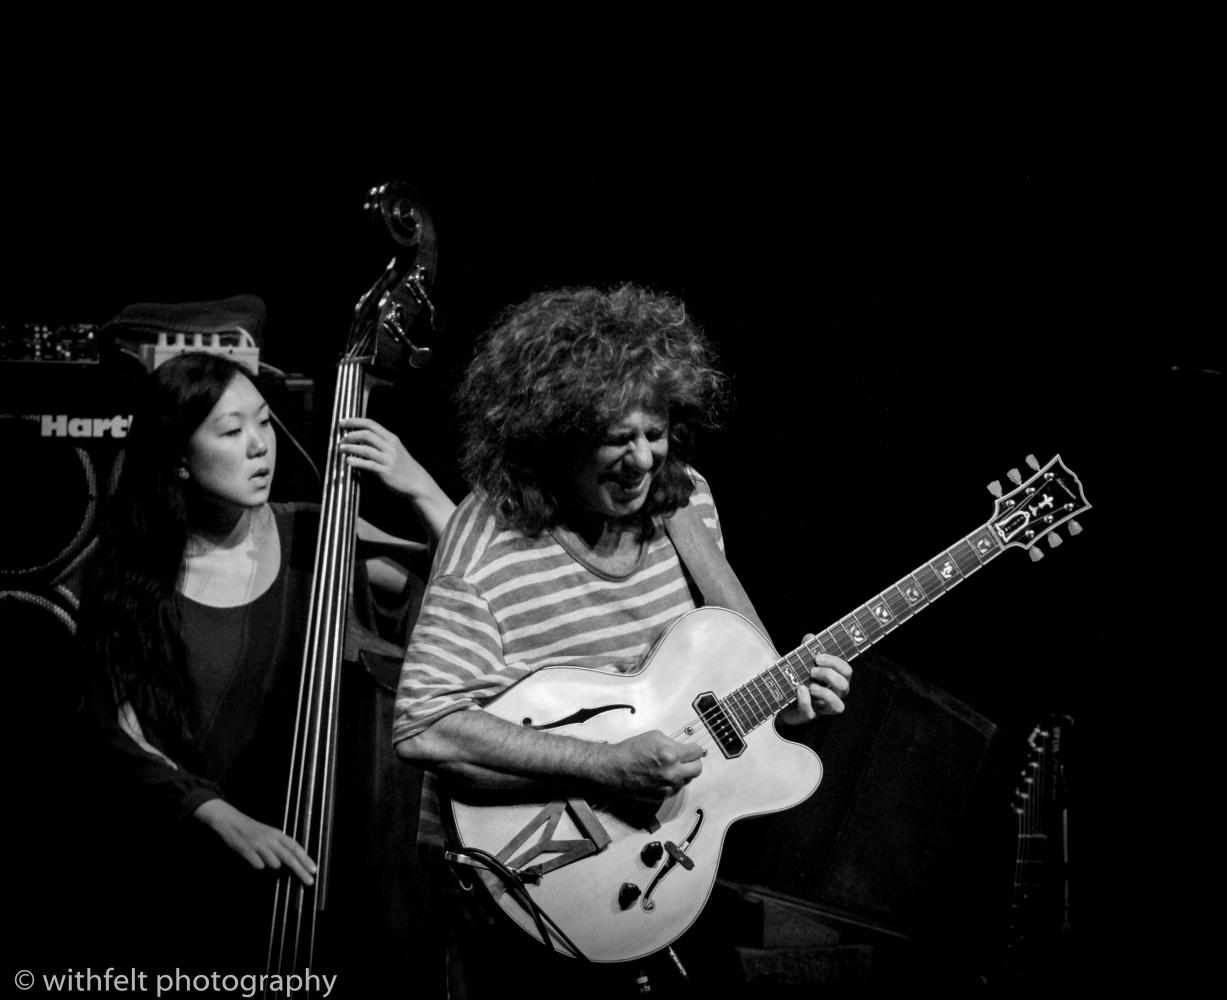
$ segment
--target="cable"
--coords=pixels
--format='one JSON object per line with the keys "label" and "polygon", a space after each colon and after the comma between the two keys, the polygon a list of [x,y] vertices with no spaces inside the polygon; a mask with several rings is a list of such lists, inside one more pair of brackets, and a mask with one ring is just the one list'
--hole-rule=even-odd
{"label": "cable", "polygon": [[486,869],[496,875],[504,882],[513,898],[532,916],[542,942],[552,950],[557,951],[546,924],[578,960],[592,962],[548,914],[531,898],[520,875],[492,854],[480,848],[463,847],[454,851],[445,851],[445,859],[451,862],[481,862],[475,866]]}
{"label": "cable", "polygon": [[473,848],[462,852],[448,852],[445,856],[448,860],[459,861],[466,859],[483,862],[480,866],[500,877],[513,897],[533,918],[543,944],[553,950],[554,946],[544,922],[545,913],[529,895],[520,876],[494,856],[480,849]]}
{"label": "cable", "polygon": [[290,431],[274,411],[270,408],[270,416],[279,429],[306,461],[314,474],[322,490],[323,479],[319,470],[309,453]]}

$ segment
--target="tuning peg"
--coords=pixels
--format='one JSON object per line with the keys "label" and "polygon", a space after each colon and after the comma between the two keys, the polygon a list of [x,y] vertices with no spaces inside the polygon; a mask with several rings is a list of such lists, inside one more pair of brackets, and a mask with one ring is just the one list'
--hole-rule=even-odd
{"label": "tuning peg", "polygon": [[1034,454],[1028,454],[1025,460],[1026,464],[1034,471],[1038,471],[1040,467],[1040,464]]}
{"label": "tuning peg", "polygon": [[1020,484],[1022,478],[1019,469],[1013,468],[1008,471],[1007,476],[1010,480],[1012,482],[1016,485]]}
{"label": "tuning peg", "polygon": [[999,498],[1003,495],[1003,488],[1000,480],[995,480],[986,485],[988,490],[994,497]]}
{"label": "tuning peg", "polygon": [[1054,531],[1047,535],[1049,547],[1053,549],[1057,548],[1058,546],[1062,544],[1062,538]]}
{"label": "tuning peg", "polygon": [[1032,547],[1028,550],[1032,561],[1037,562],[1043,558],[1043,552],[1037,547]]}
{"label": "tuning peg", "polygon": [[1070,535],[1073,536],[1079,535],[1083,530],[1082,526],[1075,520],[1071,520],[1068,524],[1068,530]]}

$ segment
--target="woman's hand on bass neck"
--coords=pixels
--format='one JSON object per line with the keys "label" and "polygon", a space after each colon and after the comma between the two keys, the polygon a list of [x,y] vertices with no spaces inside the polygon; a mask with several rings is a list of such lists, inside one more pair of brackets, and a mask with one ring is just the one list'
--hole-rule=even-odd
{"label": "woman's hand on bass neck", "polygon": [[439,538],[455,505],[430,474],[407,450],[398,436],[369,418],[357,417],[340,420],[340,427],[346,432],[338,448],[351,467],[373,474],[389,489],[409,499],[434,540]]}

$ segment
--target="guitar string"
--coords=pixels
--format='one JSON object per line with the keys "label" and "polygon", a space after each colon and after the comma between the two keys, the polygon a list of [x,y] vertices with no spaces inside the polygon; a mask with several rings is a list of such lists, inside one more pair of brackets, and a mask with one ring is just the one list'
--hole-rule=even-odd
{"label": "guitar string", "polygon": [[[762,712],[741,692],[750,685],[744,685],[686,722],[670,736],[674,741],[701,744],[717,744],[719,739],[714,731],[717,727],[725,727],[732,730],[733,734],[742,739],[773,715],[795,701],[795,697],[771,710],[763,718],[754,718]],[[749,711],[749,718],[745,721],[753,721],[752,725],[737,724],[740,720],[734,700],[739,698],[742,703],[740,707]]]}
{"label": "guitar string", "polygon": [[[797,671],[791,661],[803,651],[813,654],[817,652],[852,659],[989,561],[996,550],[980,556],[970,544],[980,528],[934,558],[946,557],[959,566],[959,576],[944,582],[932,568],[932,561],[922,564],[891,586],[904,604],[893,604],[884,591],[782,657],[760,674],[740,686],[669,735],[674,741],[716,745],[721,739],[713,731],[714,726],[729,724],[741,740],[764,722],[796,701],[795,693],[783,701],[774,675],[782,673],[795,683],[788,685],[791,693],[803,682],[797,682]],[[845,623],[851,621],[854,627],[862,631],[870,626],[862,626],[857,616],[860,611],[869,616],[878,631],[857,644]],[[924,602],[913,605],[900,586],[909,583],[919,586]],[[961,546],[975,556],[977,563],[964,569],[955,553]],[[876,602],[891,608],[889,620],[883,622],[871,609]],[[846,643],[837,639],[836,627],[848,634]],[[767,682],[779,690],[774,692],[763,686]],[[902,615],[894,607],[902,608],[908,614]]]}
{"label": "guitar string", "polygon": [[[699,742],[688,738],[698,731],[703,742],[717,743],[719,739],[711,733],[709,722],[718,723],[729,716],[738,736],[743,738],[769,718],[794,702],[795,695],[784,702],[761,687],[765,678],[782,671],[791,681],[796,678],[796,669],[789,669],[793,657],[800,655],[802,650],[837,655],[850,660],[982,566],[991,558],[991,553],[966,570],[960,567],[960,576],[943,582],[928,562],[892,585],[906,605],[906,617],[892,610],[890,620],[884,623],[874,615],[871,606],[876,602],[891,605],[885,591],[779,659],[762,673],[737,688],[699,716],[685,723],[670,736],[678,742]],[[839,628],[848,633],[848,620],[858,629],[864,629],[857,617],[857,611],[871,616],[880,634],[869,635],[859,644],[848,634],[847,643],[840,641],[834,629]],[[899,586],[909,581],[919,586],[924,597],[924,602],[913,607]],[[955,560],[954,550],[963,544],[975,554],[969,543],[976,533],[972,533],[941,554]],[[927,572],[932,579],[918,580],[917,575]],[[752,724],[745,726],[743,717]],[[789,686],[793,692],[798,684]],[[696,723],[703,724],[699,731]]]}
{"label": "guitar string", "polygon": [[[889,621],[881,622],[870,606],[877,602],[893,606],[885,591],[777,660],[769,667],[684,723],[670,735],[673,740],[703,746],[720,745],[722,740],[716,729],[726,727],[740,740],[796,701],[795,689],[809,681],[807,669],[791,662],[803,652],[831,654],[830,649],[847,660],[853,658],[985,564],[992,554],[966,569],[960,568],[960,575],[947,582],[940,579],[930,563],[923,564],[891,586],[905,604],[895,605],[909,612],[905,617],[892,609]],[[844,623],[850,621],[858,629],[865,629],[856,616],[858,611],[870,616],[877,631],[858,644]],[[924,602],[913,607],[900,586],[909,582],[920,587]],[[941,554],[959,564],[954,552],[961,544],[975,553],[969,544],[974,533]],[[848,646],[837,638],[836,627],[847,633]],[[791,682],[787,688],[790,696],[785,698],[780,673]],[[924,580],[916,577],[927,572]]]}
{"label": "guitar string", "polygon": [[[729,726],[738,738],[742,739],[765,721],[795,702],[795,693],[786,700],[779,699],[784,687],[775,684],[775,693],[766,690],[754,691],[754,685],[762,685],[762,679],[775,672],[782,672],[792,681],[796,676],[795,668],[791,670],[786,665],[799,651],[795,650],[778,660],[761,674],[737,688],[695,717],[685,722],[670,737],[678,742],[706,743],[715,744],[720,741],[713,731],[718,726]],[[822,649],[815,639],[803,644],[808,647],[812,643]],[[794,692],[797,685],[789,685],[788,691]]]}
{"label": "guitar string", "polygon": [[[791,662],[804,649],[808,652],[827,652],[818,634],[782,657],[756,677],[738,687],[669,735],[676,742],[691,743],[704,747],[721,745],[722,739],[716,730],[723,727],[739,740],[743,740],[763,723],[796,702],[795,690],[801,683],[788,685],[790,696],[782,701],[784,686],[776,681],[769,690],[765,688],[764,678],[783,672],[790,682],[797,678],[799,667]],[[855,657],[864,647],[845,650],[832,640],[832,644],[847,660]]]}
{"label": "guitar string", "polygon": [[[1043,864],[1046,857],[1046,841],[1043,835],[1043,815],[1048,794],[1047,732],[1037,727],[1040,745],[1027,763],[1019,790],[1026,788],[1026,793],[1018,810],[1018,837],[1014,878],[1012,906],[1015,935],[1026,934],[1020,923],[1028,919],[1028,907],[1034,905],[1032,890],[1038,888],[1038,874],[1033,869]],[[1032,772],[1030,781],[1026,781],[1028,770]]]}

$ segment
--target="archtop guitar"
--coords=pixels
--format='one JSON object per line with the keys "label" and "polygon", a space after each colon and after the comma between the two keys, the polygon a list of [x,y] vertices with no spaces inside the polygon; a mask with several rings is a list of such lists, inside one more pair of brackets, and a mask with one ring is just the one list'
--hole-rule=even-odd
{"label": "archtop guitar", "polygon": [[1025,548],[1038,560],[1042,538],[1055,547],[1061,524],[1073,535],[1082,531],[1074,517],[1089,508],[1078,478],[1056,456],[1043,467],[1029,456],[1034,473],[1025,482],[1015,469],[1009,478],[1018,485],[1006,494],[996,482],[989,487],[996,497],[993,518],[782,658],[758,629],[733,611],[707,606],[681,616],[664,632],[636,674],[618,675],[571,667],[548,667],[528,676],[483,707],[497,716],[531,728],[613,743],[655,728],[676,740],[701,743],[707,750],[701,774],[657,808],[576,798],[526,801],[487,793],[451,790],[450,816],[460,848],[448,854],[452,861],[473,865],[492,900],[529,934],[563,952],[600,962],[632,961],[667,947],[697,919],[713,888],[726,830],[736,820],[791,808],[815,793],[822,776],[822,762],[808,747],[782,738],[769,722],[794,701],[796,685],[807,682],[814,652],[830,653],[849,661],[1011,547]]}

